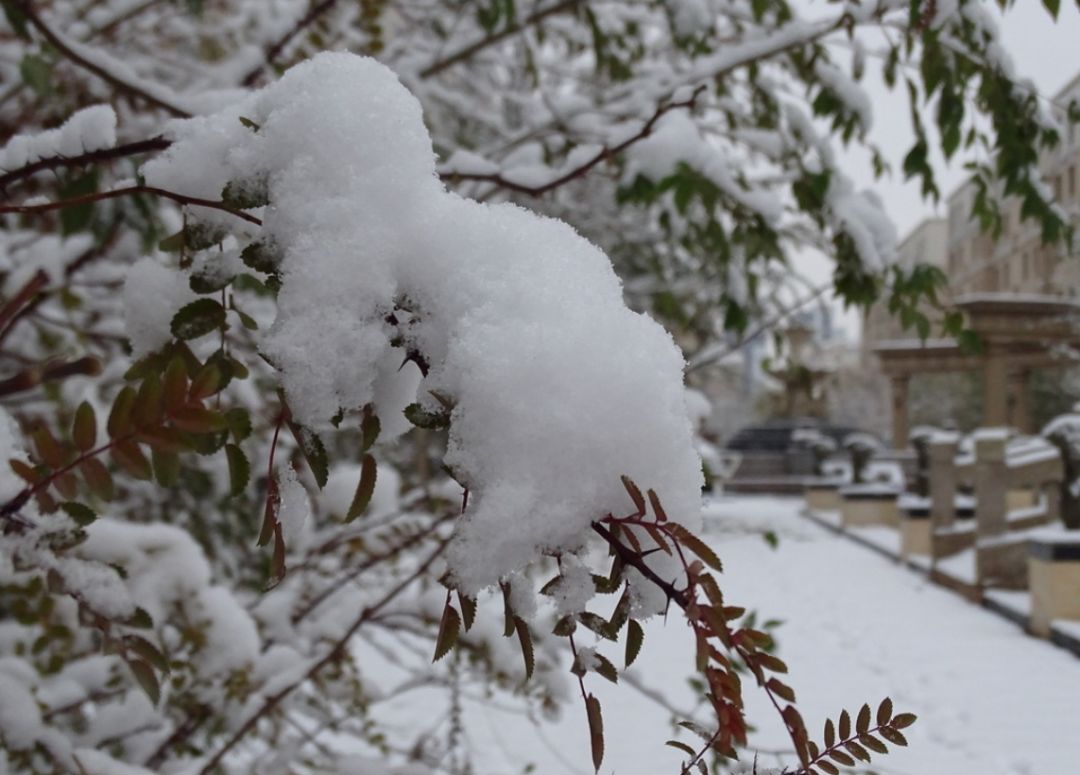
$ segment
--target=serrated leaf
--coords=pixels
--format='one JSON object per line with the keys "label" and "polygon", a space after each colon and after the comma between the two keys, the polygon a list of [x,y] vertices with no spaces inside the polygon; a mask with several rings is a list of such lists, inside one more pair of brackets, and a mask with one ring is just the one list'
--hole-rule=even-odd
{"label": "serrated leaf", "polygon": [[431,412],[425,409],[418,403],[414,403],[407,406],[403,411],[406,418],[413,425],[424,429],[437,430],[448,428],[450,424],[450,414],[445,412]]}
{"label": "serrated leaf", "polygon": [[43,423],[39,423],[35,428],[32,434],[35,449],[40,460],[51,468],[56,469],[60,468],[64,465],[66,457],[64,451],[53,436],[50,430]]}
{"label": "serrated leaf", "polygon": [[774,694],[789,702],[795,702],[795,694],[793,689],[776,678],[770,678],[766,683],[767,688]]}
{"label": "serrated leaf", "polygon": [[223,385],[223,376],[220,369],[216,363],[208,362],[196,373],[191,382],[188,392],[188,401],[199,401],[216,393]]}
{"label": "serrated leaf", "polygon": [[98,497],[107,501],[112,500],[115,494],[112,477],[105,465],[98,458],[87,458],[79,464],[79,470],[91,491]]}
{"label": "serrated leaf", "polygon": [[685,743],[675,740],[667,740],[665,745],[675,748],[683,752],[692,757],[696,757],[696,751]]}
{"label": "serrated leaf", "polygon": [[155,479],[164,487],[173,487],[178,483],[180,474],[181,464],[179,455],[175,452],[162,449],[152,446],[151,453],[151,463]]}
{"label": "serrated leaf", "polygon": [[458,590],[457,594],[462,616],[464,628],[467,633],[470,630],[475,620],[477,605],[476,600]]}
{"label": "serrated leaf", "polygon": [[168,661],[159,649],[147,639],[137,635],[124,635],[123,642],[125,646],[133,651],[140,657],[158,670],[164,673],[169,671],[169,666]]}
{"label": "serrated leaf", "polygon": [[815,763],[815,767],[828,775],[839,775],[840,769],[831,763],[826,761],[819,761]]}
{"label": "serrated leaf", "polygon": [[83,504],[73,501],[68,501],[60,504],[60,508],[74,520],[79,527],[84,527],[92,523],[96,520],[98,515],[91,509]]}
{"label": "serrated leaf", "polygon": [[160,422],[162,410],[162,387],[160,379],[156,374],[150,374],[142,381],[134,402],[132,410],[132,417],[138,427],[147,427],[155,425]]}
{"label": "serrated leaf", "polygon": [[134,427],[132,421],[132,411],[136,397],[136,390],[130,385],[124,387],[117,396],[113,403],[107,422],[107,432],[110,438],[114,438],[130,433]]}
{"label": "serrated leaf", "polygon": [[627,626],[627,632],[625,650],[625,667],[629,667],[636,659],[639,654],[643,644],[644,636],[644,632],[642,627],[636,620],[630,619]]}
{"label": "serrated leaf", "polygon": [[908,745],[906,738],[900,731],[889,727],[882,727],[877,733],[893,744],[905,747]]}
{"label": "serrated leaf", "polygon": [[72,441],[81,452],[87,452],[94,447],[97,437],[97,425],[95,412],[88,402],[83,401],[77,409],[74,417],[72,431]]}
{"label": "serrated leaf", "polygon": [[614,665],[606,657],[601,654],[594,652],[594,657],[597,663],[593,668],[595,672],[613,683],[618,683],[618,672]]}
{"label": "serrated leaf", "polygon": [[230,495],[235,496],[242,494],[246,488],[250,479],[251,467],[246,455],[238,445],[229,443],[225,447],[230,479]]}
{"label": "serrated leaf", "polygon": [[869,734],[863,734],[858,737],[858,742],[865,747],[879,754],[888,754],[888,749],[881,741]]}
{"label": "serrated leaf", "polygon": [[142,480],[149,480],[153,478],[153,470],[150,462],[137,444],[132,441],[124,441],[114,445],[111,451],[111,456],[118,465],[134,478]]}
{"label": "serrated leaf", "polygon": [[352,521],[361,515],[369,505],[375,488],[377,477],[377,464],[375,458],[369,453],[363,456],[362,461],[361,474],[357,489],[346,516],[346,521]]}
{"label": "serrated leaf", "polygon": [[871,762],[871,757],[864,747],[857,742],[853,741],[849,741],[844,745],[848,752],[861,761],[866,762]]}
{"label": "serrated leaf", "polygon": [[227,424],[223,415],[219,412],[199,406],[186,406],[176,411],[171,415],[170,420],[173,426],[180,430],[196,434],[218,433],[227,429]]}
{"label": "serrated leaf", "polygon": [[160,702],[160,687],[157,676],[150,664],[143,660],[139,659],[132,659],[127,663],[137,681],[141,687],[146,693],[155,707]]}
{"label": "serrated leaf", "polygon": [[836,732],[834,724],[831,719],[827,719],[824,728],[823,740],[825,748],[831,748],[836,741]]}
{"label": "serrated leaf", "polygon": [[226,326],[226,310],[218,301],[208,298],[200,298],[182,307],[173,317],[170,326],[171,333],[178,339],[185,340],[196,339]]}
{"label": "serrated leaf", "polygon": [[604,757],[604,739],[602,713],[599,700],[593,695],[589,694],[586,699],[586,708],[589,727],[592,758],[595,771],[598,772]]}
{"label": "serrated leaf", "polygon": [[186,404],[186,400],[188,385],[187,367],[183,358],[176,355],[169,363],[166,369],[162,386],[162,399],[164,411],[168,413],[172,413]]}
{"label": "serrated leaf", "polygon": [[843,710],[839,719],[838,730],[839,738],[842,740],[849,738],[851,731],[851,723],[850,716],[846,710]]}
{"label": "serrated leaf", "polygon": [[642,515],[646,513],[645,499],[639,487],[627,475],[622,475],[621,480],[624,486],[635,506],[637,510],[637,514]]}
{"label": "serrated leaf", "polygon": [[525,666],[526,676],[526,680],[531,679],[535,666],[535,660],[534,651],[531,634],[525,621],[519,617],[514,616],[514,625],[519,641]]}
{"label": "serrated leaf", "polygon": [[41,480],[42,476],[35,468],[27,463],[16,458],[9,459],[9,465],[13,471],[17,475],[29,484],[35,484]]}
{"label": "serrated leaf", "polygon": [[832,759],[842,765],[847,766],[852,766],[855,764],[855,760],[845,752],[839,749],[834,749],[828,754]]}
{"label": "serrated leaf", "polygon": [[647,493],[650,504],[654,515],[659,523],[667,522],[668,518],[662,506],[657,494],[653,489],[649,489]]}
{"label": "serrated leaf", "polygon": [[308,429],[290,421],[289,426],[314,477],[319,488],[322,489],[327,484],[329,465],[326,451],[319,436]]}
{"label": "serrated leaf", "polygon": [[447,654],[457,641],[460,630],[461,619],[457,611],[448,601],[444,608],[437,637],[433,662],[437,661]]}
{"label": "serrated leaf", "polygon": [[137,607],[134,614],[124,623],[128,626],[143,629],[148,629],[153,627],[153,620],[149,613],[141,607]]}
{"label": "serrated leaf", "polygon": [[893,708],[891,699],[887,697],[879,704],[876,716],[876,721],[877,725],[882,726],[886,724],[891,720]]}
{"label": "serrated leaf", "polygon": [[864,704],[860,710],[856,722],[856,732],[861,735],[866,733],[870,727],[871,715],[871,710],[869,704]]}
{"label": "serrated leaf", "polygon": [[369,451],[378,438],[381,428],[381,424],[378,416],[373,413],[369,413],[364,416],[361,424],[362,442],[361,446],[363,451]]}
{"label": "serrated leaf", "polygon": [[912,725],[917,720],[917,716],[915,714],[907,713],[899,713],[891,720],[891,726],[896,729],[902,729]]}
{"label": "serrated leaf", "polygon": [[710,567],[717,571],[722,571],[722,565],[716,554],[700,539],[684,527],[676,523],[668,523],[667,528],[668,532],[681,544],[690,550]]}
{"label": "serrated leaf", "polygon": [[229,430],[237,442],[241,442],[250,436],[252,429],[251,419],[248,410],[241,407],[236,407],[226,411],[224,417]]}

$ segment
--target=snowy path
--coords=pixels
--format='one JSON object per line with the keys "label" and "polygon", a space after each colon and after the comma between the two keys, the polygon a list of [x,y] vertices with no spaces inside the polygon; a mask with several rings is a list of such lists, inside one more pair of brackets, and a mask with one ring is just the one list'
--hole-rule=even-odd
{"label": "snowy path", "polygon": [[[897,709],[917,713],[921,720],[907,732],[910,748],[876,760],[872,771],[888,775],[1066,775],[1080,771],[1080,659],[1021,633],[1018,628],[864,549],[797,516],[802,500],[742,497],[717,500],[708,510],[709,537],[725,563],[723,586],[729,603],[756,609],[763,618],[784,620],[776,631],[780,655],[788,662],[803,714],[816,736],[824,716],[890,695]],[[533,762],[541,775],[591,772],[584,721],[579,707],[570,706],[558,723],[546,725],[540,733],[524,720],[481,705],[469,705],[469,737],[481,773],[521,773]],[[679,754],[663,745],[670,733],[670,715],[625,684],[614,687],[593,676],[589,686],[603,701],[608,748],[602,772],[624,775],[678,773]],[[682,707],[692,700],[685,678],[690,643],[681,621],[673,614],[666,627],[661,621],[650,623],[636,673]],[[749,716],[760,727],[753,739],[763,750],[787,748],[784,732],[762,693],[747,685]],[[772,549],[760,534],[770,529],[780,538],[779,549]],[[621,645],[601,649],[621,665]],[[776,762],[763,756],[762,765]]]}

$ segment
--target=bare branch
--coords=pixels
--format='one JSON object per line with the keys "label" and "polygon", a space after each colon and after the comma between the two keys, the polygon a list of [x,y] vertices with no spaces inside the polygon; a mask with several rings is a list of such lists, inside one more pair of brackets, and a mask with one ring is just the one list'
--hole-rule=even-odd
{"label": "bare branch", "polygon": [[0,175],[0,192],[9,185],[42,171],[54,169],[87,166],[110,161],[115,159],[163,150],[171,145],[171,141],[159,136],[146,140],[138,141],[105,149],[89,152],[75,156],[57,156],[41,159]]}
{"label": "bare branch", "polygon": [[176,117],[190,117],[190,113],[150,93],[138,85],[126,81],[75,50],[70,43],[46,25],[34,9],[30,0],[11,0],[13,6],[19,10],[30,24],[55,48],[66,58],[120,90],[167,112]]}
{"label": "bare branch", "polygon": [[138,185],[61,200],[33,205],[0,205],[0,215],[13,213],[32,214],[47,212],[104,200],[139,194],[145,194],[170,199],[182,204],[204,207],[223,211],[256,225],[262,225],[262,220],[246,212],[231,208],[222,202],[197,198],[150,186]]}

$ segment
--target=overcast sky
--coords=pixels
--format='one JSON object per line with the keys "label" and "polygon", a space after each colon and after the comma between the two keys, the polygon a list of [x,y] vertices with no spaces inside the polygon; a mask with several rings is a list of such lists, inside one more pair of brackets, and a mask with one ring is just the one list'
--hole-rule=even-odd
{"label": "overcast sky", "polygon": [[[900,164],[913,139],[905,88],[889,91],[881,79],[881,63],[868,61],[864,83],[873,100],[874,120],[870,137],[881,149],[894,169],[892,175],[875,181],[867,153],[847,153],[847,171],[859,187],[870,188],[879,193],[902,238],[925,217],[944,214],[944,199],[964,178],[962,150],[955,156],[951,166],[946,166],[939,153],[934,156],[943,202],[937,205],[922,200],[918,181],[904,182]],[[1038,0],[1017,0],[1016,5],[1001,19],[1005,45],[1013,58],[1018,72],[1030,78],[1042,95],[1050,98],[1080,72],[1080,12],[1075,3],[1064,1],[1056,24]],[[825,279],[831,271],[830,264],[807,257],[803,267],[807,274]],[[840,324],[854,335],[858,329],[857,315],[845,313]],[[804,8],[824,8],[827,0],[804,0]],[[983,0],[989,7],[998,8],[993,0]]]}

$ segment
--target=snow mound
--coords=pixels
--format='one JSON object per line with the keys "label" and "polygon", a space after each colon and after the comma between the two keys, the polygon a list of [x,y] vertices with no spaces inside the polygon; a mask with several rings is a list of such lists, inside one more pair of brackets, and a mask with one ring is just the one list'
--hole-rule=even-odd
{"label": "snow mound", "polygon": [[375,399],[377,377],[389,362],[396,368],[408,351],[422,352],[428,372],[417,389],[417,400],[432,412],[452,404],[447,465],[470,491],[469,512],[458,523],[448,557],[460,586],[472,591],[495,583],[547,552],[575,549],[585,541],[593,519],[632,510],[620,474],[658,491],[668,515],[694,529],[699,525],[702,475],[693,444],[682,379],[683,357],[669,335],[654,321],[627,308],[608,256],[567,225],[510,204],[487,205],[461,198],[442,187],[419,103],[387,68],[368,58],[329,52],[296,66],[275,83],[228,111],[174,124],[175,145],[143,169],[148,184],[215,200],[228,182],[267,181],[269,197],[260,238],[280,251],[282,283],[277,318],[261,347],[278,369],[295,417],[320,430],[341,407],[362,407]]}

